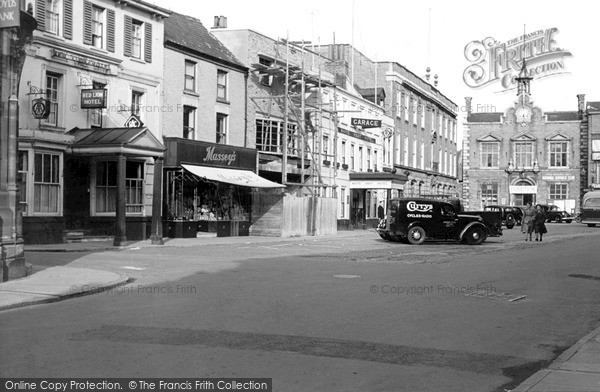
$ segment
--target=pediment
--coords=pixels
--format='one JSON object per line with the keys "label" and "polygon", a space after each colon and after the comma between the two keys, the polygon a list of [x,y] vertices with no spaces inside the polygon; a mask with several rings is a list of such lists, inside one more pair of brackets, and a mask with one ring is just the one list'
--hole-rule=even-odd
{"label": "pediment", "polygon": [[536,142],[536,138],[529,134],[525,133],[521,133],[517,135],[510,138],[511,141],[534,142],[535,140]]}
{"label": "pediment", "polygon": [[553,135],[545,138],[546,141],[570,141],[573,139],[561,133],[557,133]]}
{"label": "pediment", "polygon": [[475,139],[479,142],[501,142],[502,140],[502,138],[492,133],[488,133],[488,134],[482,137]]}

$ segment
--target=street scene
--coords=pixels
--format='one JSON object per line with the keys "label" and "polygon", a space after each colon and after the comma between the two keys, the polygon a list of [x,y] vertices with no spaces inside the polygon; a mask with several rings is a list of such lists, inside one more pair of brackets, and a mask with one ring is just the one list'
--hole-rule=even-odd
{"label": "street scene", "polygon": [[274,0],[205,2],[157,0],[0,0],[0,391],[226,391],[475,391],[503,392],[600,391],[600,159],[600,98],[594,39],[588,30],[600,8],[576,0],[572,7],[510,1],[501,7],[477,3],[311,0],[289,5]]}

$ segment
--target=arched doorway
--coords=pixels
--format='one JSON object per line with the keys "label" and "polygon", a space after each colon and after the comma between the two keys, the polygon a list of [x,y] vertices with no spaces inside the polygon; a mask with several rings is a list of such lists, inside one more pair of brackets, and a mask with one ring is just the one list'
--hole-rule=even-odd
{"label": "arched doorway", "polygon": [[510,187],[510,204],[520,206],[529,203],[536,204],[537,186],[533,180],[527,179],[517,179]]}

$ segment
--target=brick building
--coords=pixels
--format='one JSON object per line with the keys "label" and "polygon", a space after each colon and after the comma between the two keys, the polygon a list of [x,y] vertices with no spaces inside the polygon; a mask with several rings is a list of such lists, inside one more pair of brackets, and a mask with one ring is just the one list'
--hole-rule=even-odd
{"label": "brick building", "polygon": [[535,106],[531,95],[530,84],[532,78],[527,76],[527,70],[524,65],[517,79],[518,89],[516,101],[503,112],[471,112],[471,99],[467,98],[467,121],[464,128],[463,153],[463,199],[467,209],[480,209],[489,204],[522,205],[528,202],[557,205],[569,212],[577,210],[580,200],[580,131],[581,117],[578,111],[545,112],[539,107]]}

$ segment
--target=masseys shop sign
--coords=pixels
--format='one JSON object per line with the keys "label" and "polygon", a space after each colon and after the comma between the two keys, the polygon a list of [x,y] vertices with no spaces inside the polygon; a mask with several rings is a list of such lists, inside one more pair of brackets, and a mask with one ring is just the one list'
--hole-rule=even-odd
{"label": "masseys shop sign", "polygon": [[257,152],[255,149],[191,140],[176,138],[164,137],[166,150],[164,166],[179,166],[183,163],[186,164],[230,168],[245,169],[255,171],[257,163]]}
{"label": "masseys shop sign", "polygon": [[465,46],[464,53],[465,58],[471,63],[463,72],[463,79],[466,85],[473,88],[477,88],[489,85],[500,84],[502,90],[511,89],[517,86],[516,79],[525,59],[528,77],[538,78],[565,73],[565,58],[572,56],[571,52],[558,46],[556,39],[558,28],[554,27],[543,30],[539,30],[516,37],[505,42],[496,41],[492,36],[479,41],[472,41]]}

